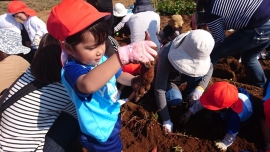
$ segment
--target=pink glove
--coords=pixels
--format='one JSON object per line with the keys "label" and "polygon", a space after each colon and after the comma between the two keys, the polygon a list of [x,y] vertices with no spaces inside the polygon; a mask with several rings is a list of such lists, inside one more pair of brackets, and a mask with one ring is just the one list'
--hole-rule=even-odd
{"label": "pink glove", "polygon": [[150,41],[138,41],[126,46],[120,47],[118,49],[119,56],[122,64],[123,65],[130,63],[140,63],[138,62],[146,63],[152,61],[154,61],[154,57],[152,57],[157,55],[157,52],[152,48],[156,48],[157,46],[154,42]]}

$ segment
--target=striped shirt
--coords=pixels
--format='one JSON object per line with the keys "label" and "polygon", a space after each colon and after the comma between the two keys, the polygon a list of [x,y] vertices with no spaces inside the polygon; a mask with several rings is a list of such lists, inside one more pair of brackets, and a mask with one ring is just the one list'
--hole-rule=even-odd
{"label": "striped shirt", "polygon": [[[56,119],[59,115],[62,110],[76,117],[76,113],[74,105],[71,101],[65,89],[61,83],[57,82],[58,83],[53,83],[39,89],[31,92],[21,98],[16,102],[5,110],[2,114],[0,130],[0,151],[25,152],[34,151],[38,151],[42,152],[44,144],[45,136],[48,131]],[[24,75],[20,78],[10,90],[9,94],[7,99],[11,97],[15,92],[19,90],[24,86],[34,80],[34,78],[31,73],[30,68],[28,68]]]}
{"label": "striped shirt", "polygon": [[[207,24],[216,42],[219,42],[224,40],[225,36],[224,30],[234,29],[236,30],[248,28],[254,28],[264,24],[265,23],[269,20],[270,16],[270,12],[269,10],[270,4],[269,0],[213,0],[211,4],[205,8]],[[264,9],[267,8],[268,6],[268,9]]]}

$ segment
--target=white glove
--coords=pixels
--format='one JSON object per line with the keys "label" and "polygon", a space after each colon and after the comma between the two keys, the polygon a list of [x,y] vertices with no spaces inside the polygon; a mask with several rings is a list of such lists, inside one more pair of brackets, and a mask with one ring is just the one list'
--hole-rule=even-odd
{"label": "white glove", "polygon": [[222,151],[226,151],[227,150],[227,146],[225,146],[225,144],[221,141],[216,141],[215,144],[216,147]]}
{"label": "white glove", "polygon": [[192,100],[191,101],[195,100],[199,100],[204,91],[204,90],[201,86],[197,86],[193,91],[194,92],[191,92],[188,96],[188,100]]}
{"label": "white glove", "polygon": [[37,35],[36,35],[33,40],[33,44],[36,46],[39,46],[40,40],[41,40],[41,36]]}
{"label": "white glove", "polygon": [[163,126],[166,132],[167,131],[168,132],[172,132],[173,128],[173,123],[169,120],[165,121],[163,121]]}
{"label": "white glove", "polygon": [[120,99],[117,101],[120,105],[120,106],[129,101],[128,100],[127,98],[125,99]]}
{"label": "white glove", "polygon": [[227,133],[221,141],[219,141],[215,142],[215,146],[220,149],[220,150],[225,151],[227,150],[227,146],[228,147],[233,143],[235,139],[237,134],[239,133],[237,132],[238,133],[230,134]]}

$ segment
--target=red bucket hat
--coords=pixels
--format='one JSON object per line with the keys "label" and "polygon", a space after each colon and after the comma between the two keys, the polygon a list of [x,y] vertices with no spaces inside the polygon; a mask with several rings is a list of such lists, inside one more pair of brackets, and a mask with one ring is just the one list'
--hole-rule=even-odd
{"label": "red bucket hat", "polygon": [[88,3],[83,0],[61,0],[63,1],[59,4],[53,7],[51,12],[48,18],[47,25],[48,32],[57,39],[64,41],[67,37],[77,33],[93,23],[99,19],[103,17],[107,17],[105,19],[109,18],[111,14],[109,13],[104,13],[100,12],[94,7]]}
{"label": "red bucket hat", "polygon": [[28,7],[27,7],[25,3],[19,0],[15,0],[11,2],[8,5],[8,13],[13,14],[14,14],[18,13],[23,12],[30,16],[37,16],[37,15],[36,11]]}
{"label": "red bucket hat", "polygon": [[241,113],[243,109],[243,105],[242,100],[238,98],[238,92],[237,88],[233,85],[227,82],[217,82],[208,88],[208,90],[201,96],[200,100],[201,104],[206,108],[212,110],[220,110],[226,108],[230,108],[237,113]]}
{"label": "red bucket hat", "polygon": [[264,111],[266,119],[267,126],[270,128],[270,98],[268,99],[264,102]]}

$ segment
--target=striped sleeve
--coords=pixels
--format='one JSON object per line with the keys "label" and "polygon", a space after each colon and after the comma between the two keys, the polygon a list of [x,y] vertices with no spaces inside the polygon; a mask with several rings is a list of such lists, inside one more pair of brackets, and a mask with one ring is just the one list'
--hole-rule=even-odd
{"label": "striped sleeve", "polygon": [[222,42],[224,40],[225,36],[224,28],[222,19],[220,18],[212,22],[208,23],[208,27],[211,32],[212,35],[216,43],[217,42]]}
{"label": "striped sleeve", "polygon": [[207,10],[207,24],[216,42],[224,41],[223,40],[225,36],[224,30],[234,29],[237,30],[245,28],[248,24],[253,15],[262,2],[262,0],[238,0],[234,1],[230,0],[215,0],[209,9],[208,7]]}

